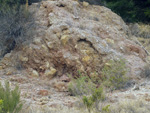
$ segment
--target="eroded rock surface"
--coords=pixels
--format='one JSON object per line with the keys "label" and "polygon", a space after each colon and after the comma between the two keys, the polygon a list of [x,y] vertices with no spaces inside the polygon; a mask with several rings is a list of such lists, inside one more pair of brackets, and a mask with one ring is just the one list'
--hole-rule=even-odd
{"label": "eroded rock surface", "polygon": [[[36,21],[39,26],[37,28],[37,33],[34,37],[33,42],[28,45],[23,47],[19,50],[15,51],[15,49],[9,57],[13,59],[16,54],[20,57],[18,58],[22,63],[23,67],[30,69],[31,68],[39,73],[40,77],[46,75],[50,72],[51,68],[54,68],[57,73],[55,75],[61,76],[64,74],[69,74],[76,75],[78,70],[85,72],[89,74],[95,72],[100,74],[101,68],[103,64],[107,59],[121,57],[126,59],[130,62],[128,64],[131,68],[131,75],[139,75],[141,71],[145,64],[146,53],[142,48],[133,42],[128,39],[130,32],[127,25],[123,21],[119,16],[114,13],[109,9],[102,6],[88,5],[84,3],[80,3],[76,1],[70,0],[59,0],[57,1],[50,0],[42,2],[40,8],[36,13]],[[7,55],[3,58],[7,58]],[[136,71],[138,68],[139,72]],[[36,4],[33,5],[36,6]]]}
{"label": "eroded rock surface", "polygon": [[[40,4],[40,8],[38,9],[39,4],[33,4],[30,8],[33,10],[37,9],[35,16],[36,18],[37,28],[35,29],[37,33],[33,37],[33,41],[28,45],[15,49],[9,53],[1,60],[0,67],[0,71],[2,75],[9,75],[4,77],[5,79],[9,79],[13,82],[17,82],[21,87],[23,97],[26,101],[30,102],[30,108],[38,108],[34,105],[47,105],[47,107],[55,107],[58,105],[65,105],[67,106],[72,105],[75,100],[73,97],[66,96],[63,92],[67,91],[67,85],[66,81],[71,81],[65,76],[69,74],[75,76],[76,76],[79,70],[89,75],[96,72],[99,76],[104,63],[106,63],[108,59],[125,58],[127,62],[126,62],[130,70],[129,76],[134,76],[138,77],[146,64],[146,59],[147,55],[143,48],[142,48],[137,44],[129,39],[131,34],[129,28],[120,17],[114,13],[109,9],[102,6],[90,5],[86,3],[80,3],[75,0],[47,0],[49,1],[44,1]],[[18,78],[19,75],[15,75],[21,71],[25,77]],[[22,68],[22,66],[24,70],[18,70],[14,67]],[[49,80],[54,78],[58,77],[56,81]],[[59,91],[60,93],[56,93]]]}

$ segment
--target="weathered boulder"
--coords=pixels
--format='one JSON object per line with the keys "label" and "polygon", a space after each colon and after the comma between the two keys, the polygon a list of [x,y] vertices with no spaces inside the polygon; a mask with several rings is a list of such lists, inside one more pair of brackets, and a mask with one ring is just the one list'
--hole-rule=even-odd
{"label": "weathered boulder", "polygon": [[37,32],[38,33],[34,36],[34,40],[30,44],[25,46],[19,50],[14,50],[11,54],[11,58],[17,54],[19,54],[23,67],[27,68],[31,68],[37,71],[41,76],[45,74],[52,76],[56,74],[56,70],[52,75],[51,73],[50,66],[57,70],[57,75],[60,76],[68,74],[77,75],[79,70],[82,72],[89,74],[96,72],[100,74],[103,64],[107,59],[124,58],[127,60],[127,64],[131,69],[130,75],[139,75],[145,65],[145,60],[147,56],[144,50],[138,45],[132,41],[129,40],[129,34],[131,34],[128,27],[120,17],[109,9],[102,6],[90,5],[84,2],[83,4],[75,0],[49,0],[42,2],[40,8],[36,13],[36,21],[39,27],[36,28]]}

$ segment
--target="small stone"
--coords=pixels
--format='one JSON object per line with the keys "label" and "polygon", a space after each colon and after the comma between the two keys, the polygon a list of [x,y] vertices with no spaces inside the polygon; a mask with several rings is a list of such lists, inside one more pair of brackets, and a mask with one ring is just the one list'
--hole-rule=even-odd
{"label": "small stone", "polygon": [[48,48],[52,49],[54,47],[52,43],[53,42],[47,42],[47,44]]}
{"label": "small stone", "polygon": [[31,75],[34,77],[39,77],[39,73],[35,70],[33,70]]}
{"label": "small stone", "polygon": [[91,58],[88,56],[86,56],[82,58],[82,62],[83,61],[87,63],[89,63],[89,62]]}
{"label": "small stone", "polygon": [[50,66],[49,62],[47,60],[46,64],[46,68],[49,68]]}
{"label": "small stone", "polygon": [[0,66],[0,70],[4,69],[3,68],[3,66]]}
{"label": "small stone", "polygon": [[36,59],[34,59],[34,62],[38,64],[40,63],[40,60]]}
{"label": "small stone", "polygon": [[65,44],[67,43],[69,39],[69,35],[64,35],[61,37],[61,41],[63,45],[67,45]]}
{"label": "small stone", "polygon": [[139,86],[137,86],[133,89],[136,90],[140,90]]}
{"label": "small stone", "polygon": [[27,62],[28,60],[28,58],[26,57],[21,56],[20,59],[22,62]]}
{"label": "small stone", "polygon": [[43,49],[46,51],[48,51],[48,48],[44,45],[41,46],[42,48]]}
{"label": "small stone", "polygon": [[40,104],[43,105],[47,104],[49,100],[48,98],[44,97],[43,96],[40,100]]}
{"label": "small stone", "polygon": [[51,67],[50,70],[46,70],[45,73],[45,75],[49,77],[49,78],[53,78],[57,71],[55,68]]}
{"label": "small stone", "polygon": [[89,6],[89,3],[84,1],[83,2],[83,6],[85,7]]}
{"label": "small stone", "polygon": [[69,34],[71,32],[68,30],[64,30],[63,33],[65,34]]}
{"label": "small stone", "polygon": [[61,35],[60,33],[56,33],[56,35],[58,38],[62,36]]}
{"label": "small stone", "polygon": [[35,38],[33,42],[37,45],[41,44],[41,39],[37,38]]}
{"label": "small stone", "polygon": [[114,44],[114,40],[108,38],[106,39],[107,43],[112,44]]}

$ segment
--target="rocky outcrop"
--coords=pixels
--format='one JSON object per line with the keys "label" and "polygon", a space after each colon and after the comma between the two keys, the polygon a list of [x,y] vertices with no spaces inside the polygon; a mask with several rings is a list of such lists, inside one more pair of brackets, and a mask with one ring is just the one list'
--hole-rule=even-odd
{"label": "rocky outcrop", "polygon": [[[128,27],[120,17],[109,9],[102,6],[90,5],[86,2],[80,3],[78,1],[70,0],[56,0],[49,0],[47,1],[43,1],[39,9],[36,13],[36,22],[38,25],[36,29],[37,33],[33,38],[33,42],[17,50],[12,51],[10,56],[9,56],[9,60],[12,59],[12,62],[16,56],[22,66],[26,68],[33,76],[47,76],[51,78],[56,75],[61,76],[65,74],[69,74],[76,75],[79,70],[84,73],[90,74],[96,72],[99,74],[101,73],[101,69],[103,65],[107,60],[107,59],[124,58],[127,60],[127,64],[131,69],[130,75],[139,75],[145,65],[146,54],[144,50],[138,45],[132,41],[128,40],[130,32]],[[2,68],[8,67],[5,60],[8,56],[7,54],[2,61]],[[32,9],[34,5],[36,8],[36,4],[33,4]],[[9,63],[12,65],[14,63]]]}

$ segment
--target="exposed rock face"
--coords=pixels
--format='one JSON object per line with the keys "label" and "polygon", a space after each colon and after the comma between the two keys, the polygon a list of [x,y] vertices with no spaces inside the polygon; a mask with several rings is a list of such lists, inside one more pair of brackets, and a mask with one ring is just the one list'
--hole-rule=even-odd
{"label": "exposed rock face", "polygon": [[[128,39],[130,33],[128,27],[120,17],[114,13],[109,9],[102,6],[90,5],[84,2],[83,4],[73,0],[56,0],[42,1],[40,8],[36,13],[37,22],[39,26],[36,30],[39,32],[34,36],[33,42],[29,45],[25,46],[19,50],[15,50],[11,53],[10,58],[14,58],[15,55],[18,55],[20,60],[25,68],[36,70],[41,76],[45,76],[57,74],[58,76],[62,76],[64,74],[69,74],[76,75],[78,70],[85,72],[89,74],[96,72],[100,75],[101,68],[106,60],[112,58],[112,59],[121,57],[126,59],[128,62],[127,64],[131,67],[131,71],[130,75],[139,75],[145,64],[146,53],[142,48],[135,43],[129,40]],[[55,72],[51,72],[51,67],[55,68]],[[5,66],[4,62],[2,66]]]}

